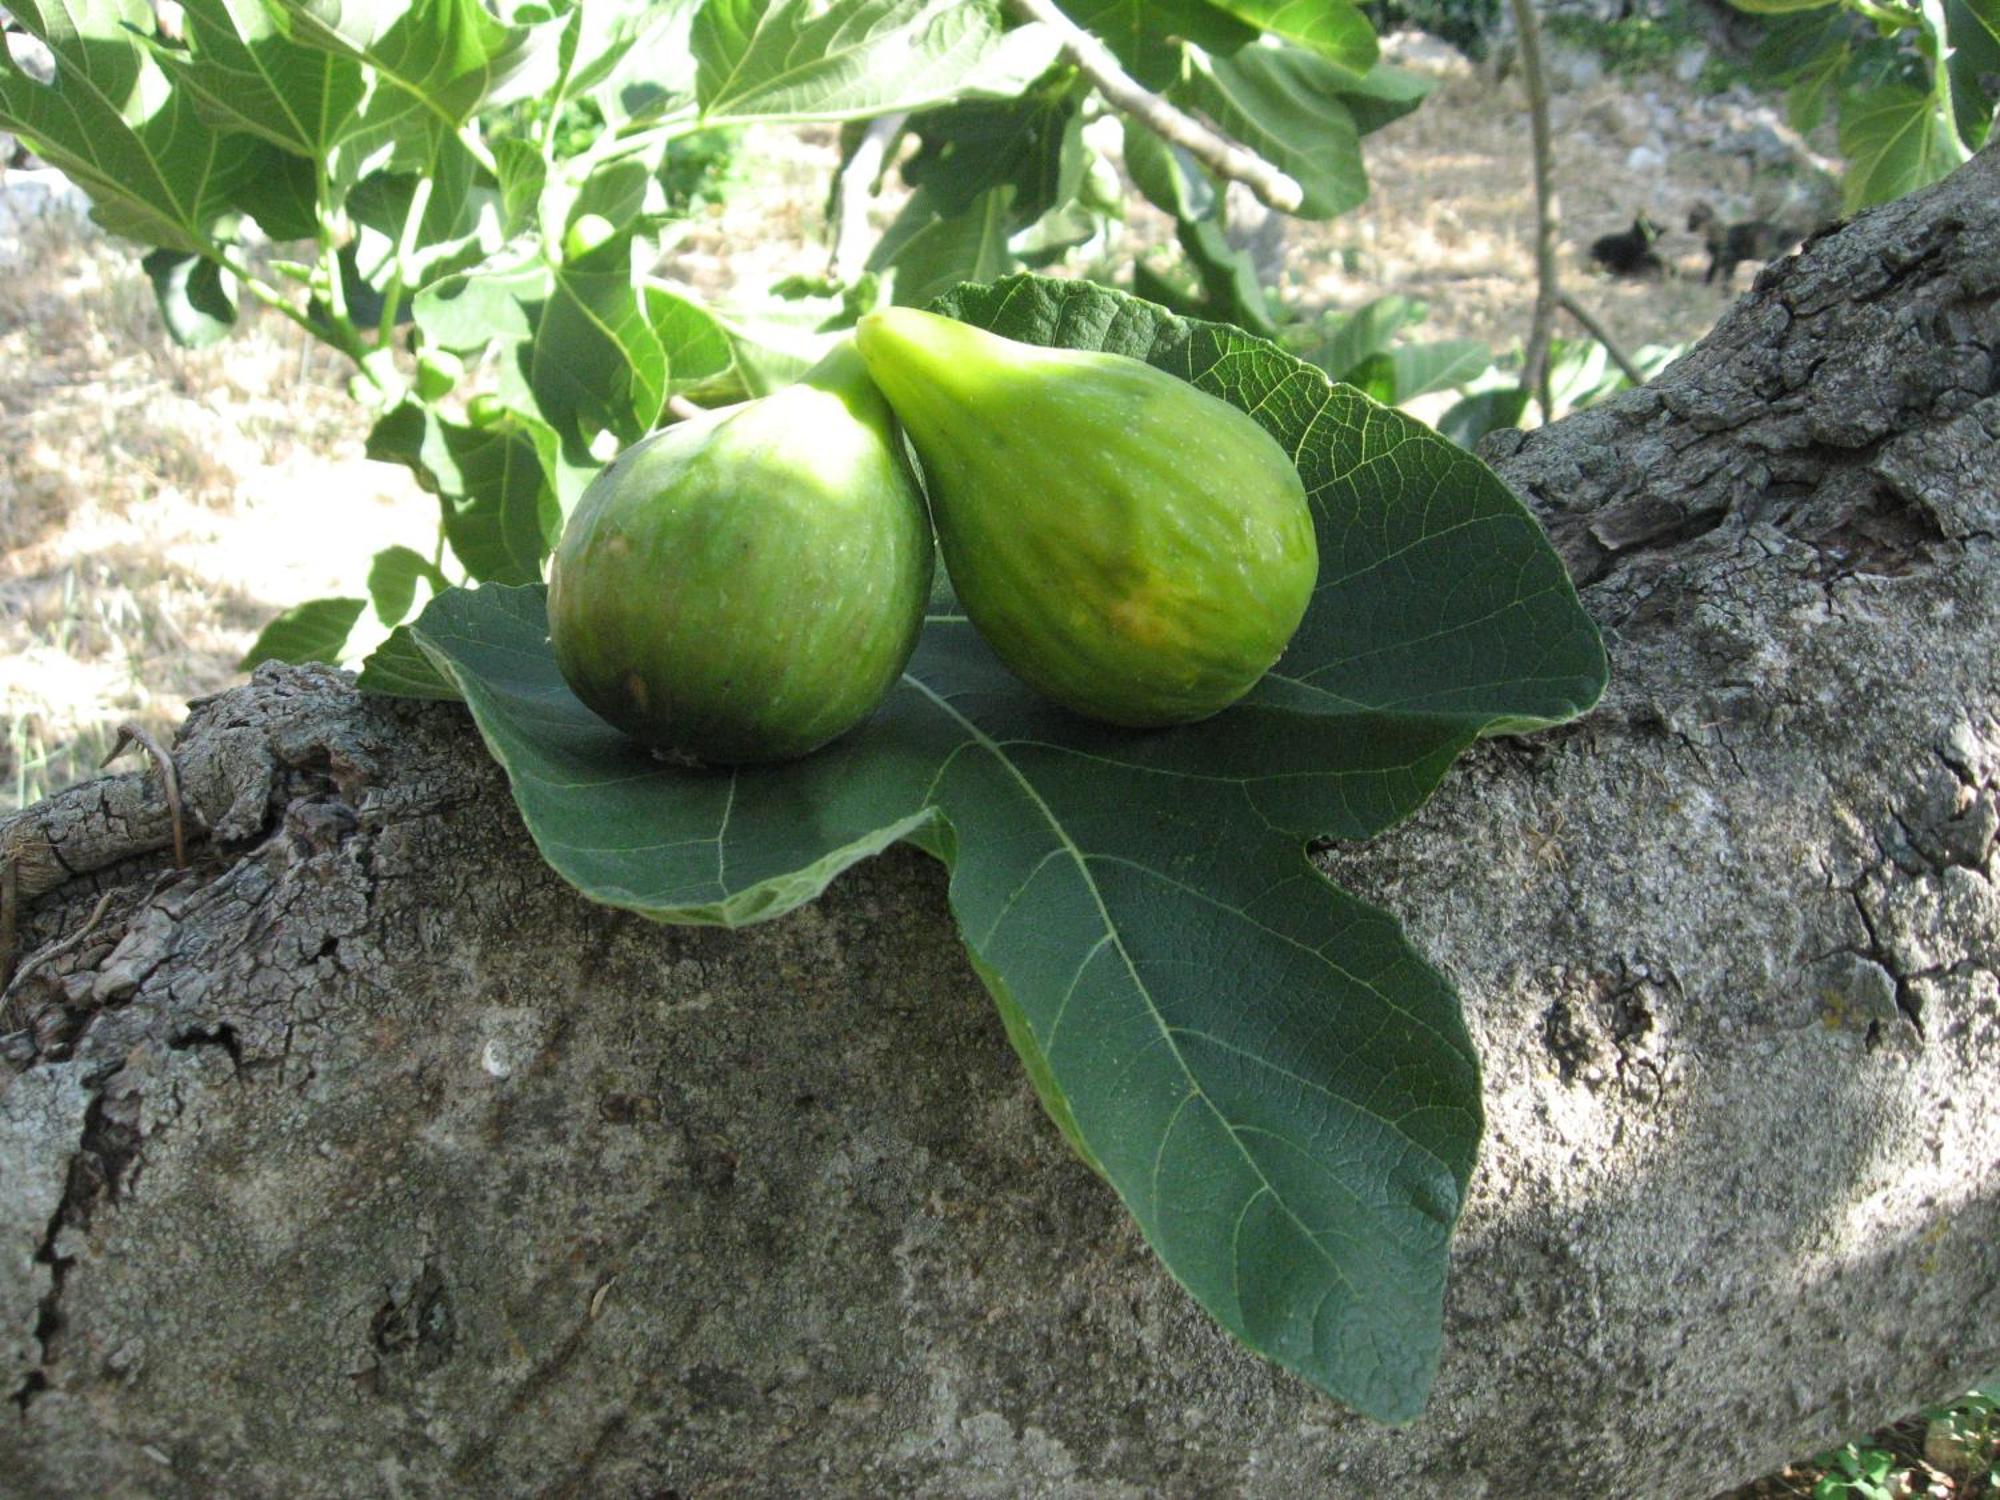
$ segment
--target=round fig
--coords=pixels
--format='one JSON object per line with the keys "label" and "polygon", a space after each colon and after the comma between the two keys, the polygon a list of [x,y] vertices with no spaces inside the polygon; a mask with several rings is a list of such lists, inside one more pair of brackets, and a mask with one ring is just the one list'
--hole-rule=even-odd
{"label": "round fig", "polygon": [[552,562],[547,615],[556,663],[579,699],[632,737],[682,762],[720,765],[778,761],[805,754],[860,723],[887,694],[913,651],[928,594],[935,553],[924,501],[907,466],[888,409],[849,343],[838,349],[793,387],[659,431],[626,450],[591,483],[570,517]]}
{"label": "round fig", "polygon": [[1030,684],[1080,713],[1119,725],[1149,727],[1189,722],[1214,714],[1246,693],[1277,660],[1303,617],[1317,580],[1317,541],[1302,482],[1288,455],[1252,417],[1183,381],[1128,356],[1025,345],[933,314],[898,307],[866,315],[857,329],[857,347],[922,462],[945,565],[966,615],[1003,661]]}

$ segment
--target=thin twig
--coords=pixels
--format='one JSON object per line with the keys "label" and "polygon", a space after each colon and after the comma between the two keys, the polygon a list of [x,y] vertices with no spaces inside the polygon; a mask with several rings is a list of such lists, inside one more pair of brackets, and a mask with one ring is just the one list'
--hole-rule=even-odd
{"label": "thin twig", "polygon": [[667,396],[665,404],[667,411],[678,421],[687,421],[704,415],[706,409],[682,395],[675,394]]}
{"label": "thin twig", "polygon": [[187,867],[182,804],[177,772],[172,758],[151,733],[135,722],[128,721],[118,726],[116,742],[102,764],[107,765],[135,742],[142,746],[152,757],[160,772],[172,827],[175,865],[178,870]]}
{"label": "thin twig", "polygon": [[1161,138],[1182,147],[1223,178],[1243,182],[1261,201],[1280,212],[1295,213],[1303,202],[1303,189],[1295,179],[1243,146],[1225,138],[1134,80],[1101,42],[1058,10],[1051,0],[1011,0],[1018,13],[1051,29],[1060,39],[1065,51],[1110,103],[1129,114]]}
{"label": "thin twig", "polygon": [[15,949],[18,926],[19,885],[18,867],[13,855],[0,856],[0,994],[5,992],[13,978]]}
{"label": "thin twig", "polygon": [[1510,0],[1520,43],[1520,57],[1529,106],[1537,213],[1536,244],[1537,291],[1528,344],[1524,355],[1521,389],[1533,395],[1541,409],[1543,422],[1553,419],[1549,353],[1558,298],[1556,251],[1559,211],[1555,187],[1546,80],[1542,64],[1539,26],[1533,0]]}
{"label": "thin twig", "polygon": [[86,922],[74,933],[39,950],[22,963],[17,971],[9,978],[5,993],[10,992],[15,984],[37,968],[45,966],[78,947],[95,928],[116,893],[115,889],[103,892]]}
{"label": "thin twig", "polygon": [[1645,385],[1648,376],[1622,347],[1604,325],[1565,291],[1558,294],[1559,305],[1592,337],[1602,344],[1612,360],[1634,386]]}
{"label": "thin twig", "polygon": [[887,151],[907,123],[908,111],[880,116],[869,122],[849,159],[839,173],[835,193],[835,232],[828,274],[845,285],[853,285],[864,268],[869,248],[868,202],[883,171]]}

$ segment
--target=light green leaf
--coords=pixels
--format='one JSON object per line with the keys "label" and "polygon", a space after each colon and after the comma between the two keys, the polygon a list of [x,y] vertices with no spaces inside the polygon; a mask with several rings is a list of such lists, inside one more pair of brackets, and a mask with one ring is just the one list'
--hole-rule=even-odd
{"label": "light green leaf", "polygon": [[1844,94],[1840,102],[1839,143],[1849,165],[1842,184],[1846,212],[1890,201],[1945,177],[1967,156],[1951,120],[1944,117],[1931,93],[1906,85],[1882,84]]}
{"label": "light green leaf", "polygon": [[1839,4],[1839,0],[1729,0],[1735,8],[1752,14],[1771,15],[1783,15],[1818,9]]}
{"label": "light green leaf", "polygon": [[551,266],[534,241],[517,242],[473,268],[443,278],[417,296],[413,312],[428,344],[471,358],[495,344],[499,353],[499,399],[517,411],[546,423],[560,438],[567,462],[592,467],[591,444],[599,432],[610,431],[622,446],[636,441],[656,423],[666,395],[666,357],[632,280],[632,236],[629,231],[610,238],[580,258]]}
{"label": "light green leaf", "polygon": [[1323,59],[1298,49],[1254,47],[1226,57],[1192,52],[1190,75],[1171,92],[1174,98],[1208,116],[1221,130],[1297,180],[1305,196],[1296,214],[1304,218],[1330,218],[1364,202],[1369,188],[1359,149],[1360,130],[1340,90],[1354,80]]}
{"label": "light green leaf", "polygon": [[1328,316],[1326,334],[1305,356],[1335,380],[1353,383],[1352,375],[1367,359],[1392,347],[1397,334],[1427,317],[1427,306],[1421,301],[1397,293],[1375,299],[1342,316]]}
{"label": "light green leaf", "polygon": [[289,41],[261,0],[183,0],[188,49],[157,48],[155,56],[198,102],[205,117],[220,127],[252,133],[291,154],[317,160],[328,156],[353,122],[367,86],[357,61]]}
{"label": "light green leaf", "polygon": [[541,450],[528,426],[510,413],[501,413],[490,427],[476,427],[449,421],[417,403],[407,401],[380,419],[369,434],[366,451],[371,459],[404,464],[427,491],[439,497],[447,542],[469,575],[477,580],[519,584],[540,580],[542,563],[559,532],[561,512],[556,494],[545,473]]}
{"label": "light green leaf", "polygon": [[1475,736],[1562,721],[1592,703],[1603,686],[1603,651],[1556,558],[1519,502],[1484,468],[1422,427],[1235,330],[1188,323],[1091,284],[1021,279],[953,294],[951,311],[1013,337],[1140,356],[1253,414],[1297,457],[1319,528],[1322,582],[1291,650],[1244,702],[1205,723],[1145,734],[1094,726],[1042,701],[997,663],[960,616],[933,617],[907,674],[872,721],[816,755],[779,767],[700,773],[655,762],[580,705],[553,667],[541,590],[454,591],[431,603],[412,634],[465,696],[546,858],[590,897],[667,921],[734,925],[774,917],[814,897],[843,869],[899,840],[915,843],[952,865],[950,900],[974,964],[1052,1117],[1116,1191],[1175,1277],[1247,1344],[1372,1416],[1403,1421],[1420,1410],[1437,1361],[1448,1242],[1474,1161],[1480,1118],[1477,1064],[1453,994],[1384,916],[1327,884],[1302,852],[1309,837],[1366,838],[1409,814]]}
{"label": "light green leaf", "polygon": [[675,395],[711,388],[731,375],[736,356],[727,332],[709,311],[659,283],[647,282],[642,288],[647,318],[667,360],[667,393]]}
{"label": "light green leaf", "polygon": [[349,635],[368,603],[360,598],[336,597],[312,600],[289,609],[266,626],[248,652],[238,663],[238,670],[248,670],[265,661],[339,663]]}
{"label": "light green leaf", "polygon": [[693,22],[690,41],[698,67],[697,88],[701,118],[709,125],[761,121],[850,119],[933,106],[970,91],[1016,94],[1054,62],[1059,46],[1041,27],[1002,32],[1000,7],[986,0],[708,0]]}
{"label": "light green leaf", "polygon": [[31,141],[40,155],[74,179],[92,198],[93,216],[111,232],[173,251],[197,254],[209,246],[218,221],[230,212],[232,193],[262,165],[260,157],[225,139],[200,117],[194,96],[173,86],[140,38],[155,35],[154,13],[145,0],[19,0],[8,8],[18,23],[49,47],[57,60],[54,82],[44,86],[20,71],[0,46],[0,127]]}
{"label": "light green leaf", "polygon": [[1356,73],[1366,72],[1376,62],[1379,51],[1375,31],[1363,12],[1349,0],[1210,0],[1211,4],[1250,25],[1312,51]]}
{"label": "light green leaf", "polygon": [[365,64],[427,112],[452,127],[462,124],[483,104],[502,102],[517,79],[528,94],[552,81],[562,20],[547,21],[539,27],[507,27],[478,0],[268,0],[269,7],[294,42]]}
{"label": "light green leaf", "polygon": [[1342,378],[1366,392],[1372,399],[1399,406],[1427,393],[1454,388],[1476,378],[1493,365],[1490,347],[1477,340],[1447,340],[1405,345],[1369,356]]}
{"label": "light green leaf", "polygon": [[429,559],[407,546],[395,545],[374,554],[367,581],[368,593],[378,619],[385,625],[395,626],[410,613],[419,581],[428,584],[433,595],[449,587],[449,582]]}

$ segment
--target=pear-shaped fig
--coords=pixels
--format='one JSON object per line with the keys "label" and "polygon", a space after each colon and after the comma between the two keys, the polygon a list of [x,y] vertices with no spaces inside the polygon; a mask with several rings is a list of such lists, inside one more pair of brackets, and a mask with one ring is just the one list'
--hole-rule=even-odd
{"label": "pear-shaped fig", "polygon": [[930,585],[934,550],[925,504],[905,461],[888,409],[848,343],[791,387],[739,406],[687,420],[632,445],[593,481],[570,517],[552,563],[547,615],[556,663],[579,699],[634,738],[683,762],[720,765],[777,761],[805,754],[860,723],[889,691],[913,651]]}
{"label": "pear-shaped fig", "polygon": [[1277,661],[1304,614],[1317,578],[1317,542],[1302,483],[1286,452],[1249,415],[1146,363],[1119,355],[1028,346],[931,313],[899,308],[869,314],[859,322],[857,347],[920,457],[945,563],[966,615],[1000,657],[1027,682],[1078,712],[1119,725],[1149,728],[1211,716],[1241,696]]}

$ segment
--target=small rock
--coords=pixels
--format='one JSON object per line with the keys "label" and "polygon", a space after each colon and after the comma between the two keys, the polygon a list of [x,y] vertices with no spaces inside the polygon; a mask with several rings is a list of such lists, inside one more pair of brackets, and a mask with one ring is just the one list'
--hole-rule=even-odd
{"label": "small rock", "polygon": [[1625,163],[1627,170],[1635,173],[1657,171],[1665,166],[1666,158],[1664,151],[1654,146],[1642,145],[1632,149],[1627,155]]}

